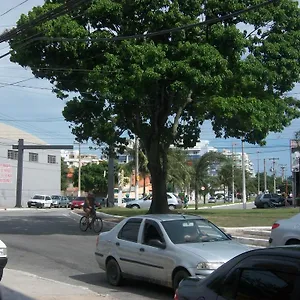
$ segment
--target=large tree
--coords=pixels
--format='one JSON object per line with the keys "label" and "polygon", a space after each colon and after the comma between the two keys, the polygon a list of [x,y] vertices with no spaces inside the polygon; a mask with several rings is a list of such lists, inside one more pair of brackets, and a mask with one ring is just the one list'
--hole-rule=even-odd
{"label": "large tree", "polygon": [[[251,143],[262,143],[269,132],[283,130],[298,113],[294,99],[287,97],[286,92],[290,91],[299,79],[300,65],[300,23],[298,1],[282,0],[218,22],[211,21],[264,1],[262,0],[235,0],[227,1],[205,0],[129,0],[90,0],[80,9],[67,10],[67,14],[34,26],[30,26],[10,40],[12,51],[11,60],[25,67],[30,67],[35,77],[49,79],[59,97],[69,99],[72,91],[78,95],[68,102],[63,113],[67,121],[72,122],[73,133],[81,140],[91,139],[97,144],[121,146],[127,134],[135,134],[139,137],[148,159],[148,167],[152,177],[153,197],[150,212],[162,213],[168,210],[166,196],[167,152],[171,144],[192,147],[199,138],[202,123],[206,120],[211,120],[214,131],[218,137],[237,137]],[[63,0],[46,0],[43,6],[33,8],[28,15],[22,15],[17,24],[20,29],[42,14],[60,5]],[[206,25],[194,26],[177,31],[171,30],[152,35],[148,33],[199,23],[199,19],[207,21]],[[131,38],[137,34],[149,34],[141,38]],[[117,41],[110,38],[123,37]]]}

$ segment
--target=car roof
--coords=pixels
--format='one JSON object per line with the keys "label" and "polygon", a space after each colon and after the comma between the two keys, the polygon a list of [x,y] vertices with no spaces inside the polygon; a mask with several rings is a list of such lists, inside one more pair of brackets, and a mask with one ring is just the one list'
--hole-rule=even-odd
{"label": "car roof", "polygon": [[290,245],[286,246],[281,246],[273,247],[258,249],[253,250],[248,253],[254,253],[255,251],[255,254],[268,255],[266,256],[273,255],[277,255],[289,257],[295,257],[300,259],[300,245]]}
{"label": "car roof", "polygon": [[151,219],[159,221],[168,221],[183,220],[187,219],[188,220],[200,219],[204,220],[206,219],[198,215],[179,214],[148,214],[146,215],[140,215],[129,217],[132,218],[144,218]]}

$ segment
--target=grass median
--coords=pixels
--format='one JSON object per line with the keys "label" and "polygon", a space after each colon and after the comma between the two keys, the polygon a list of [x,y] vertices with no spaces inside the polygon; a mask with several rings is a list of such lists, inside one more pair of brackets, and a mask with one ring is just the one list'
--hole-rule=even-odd
{"label": "grass median", "polygon": [[[181,213],[197,215],[202,216],[208,219],[214,223],[219,226],[226,227],[237,227],[260,226],[271,226],[277,220],[282,219],[289,218],[296,214],[300,212],[299,207],[295,208],[287,208],[265,209],[251,209],[247,210],[239,209],[212,209],[190,210],[177,210],[173,213]],[[116,208],[104,208],[100,211],[112,215],[117,215],[126,217],[146,214],[148,210],[138,209]]]}

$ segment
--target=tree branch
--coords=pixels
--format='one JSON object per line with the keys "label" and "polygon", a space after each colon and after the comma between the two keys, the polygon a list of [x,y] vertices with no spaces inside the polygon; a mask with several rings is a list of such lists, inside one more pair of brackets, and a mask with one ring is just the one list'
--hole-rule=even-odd
{"label": "tree branch", "polygon": [[179,120],[181,116],[183,111],[187,105],[193,101],[192,96],[192,91],[190,91],[186,101],[183,105],[179,107],[177,112],[175,118],[173,125],[172,133],[174,138],[176,136],[179,123]]}

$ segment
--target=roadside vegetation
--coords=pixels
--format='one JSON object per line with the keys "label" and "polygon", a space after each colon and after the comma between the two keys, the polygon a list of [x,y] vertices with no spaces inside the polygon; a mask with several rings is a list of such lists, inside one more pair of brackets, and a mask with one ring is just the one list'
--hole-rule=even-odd
{"label": "roadside vegetation", "polygon": [[[189,210],[184,209],[182,210],[175,210],[174,213],[178,213],[191,214],[202,216],[206,218],[214,223],[219,226],[226,227],[237,227],[260,226],[271,226],[277,220],[282,219],[289,218],[295,215],[300,212],[300,208],[288,208],[266,209],[254,209],[250,210],[236,209],[211,209]],[[146,214],[148,210],[138,209],[133,209],[119,208],[105,208],[100,211],[108,214],[122,216],[126,217],[139,215]]]}

